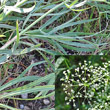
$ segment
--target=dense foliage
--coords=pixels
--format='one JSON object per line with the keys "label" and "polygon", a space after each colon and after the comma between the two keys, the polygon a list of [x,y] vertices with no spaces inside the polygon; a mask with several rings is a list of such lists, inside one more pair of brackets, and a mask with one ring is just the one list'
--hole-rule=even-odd
{"label": "dense foliage", "polygon": [[[49,92],[54,90],[54,84],[55,80],[54,79],[55,75],[54,60],[54,55],[63,55],[76,54],[81,55],[94,54],[109,54],[109,30],[110,26],[109,24],[110,14],[109,16],[110,10],[110,2],[105,0],[0,0],[0,65],[0,100],[9,99],[17,99],[17,95],[24,93],[31,93],[34,91],[40,91],[40,95],[38,98],[43,98],[52,96],[55,93],[48,94]],[[43,61],[40,60],[36,62],[36,60],[33,64],[25,65],[24,64],[25,70],[20,72],[18,71],[12,74],[8,71],[10,68],[14,68],[13,64],[17,63],[16,57],[22,58],[26,57],[33,51],[38,55],[43,56]],[[32,75],[28,76],[27,73],[29,73],[30,69],[36,65],[40,65],[41,64],[45,64],[45,77],[38,77],[37,81]],[[16,74],[13,81],[12,79],[9,83],[4,83],[11,75]],[[29,83],[25,85],[21,85],[26,88],[22,90],[22,87],[19,87],[18,84],[24,81]],[[5,108],[16,109],[11,107],[6,104],[0,103],[0,107],[1,106]],[[46,81],[46,86],[42,87],[38,85]],[[7,68],[5,72],[3,68]],[[7,93],[3,96],[2,95],[3,93]],[[26,100],[31,100],[30,98]],[[17,86],[15,87],[15,83]],[[42,90],[45,92],[41,92]],[[11,64],[11,66],[8,65]],[[18,99],[21,100],[23,99]]]}

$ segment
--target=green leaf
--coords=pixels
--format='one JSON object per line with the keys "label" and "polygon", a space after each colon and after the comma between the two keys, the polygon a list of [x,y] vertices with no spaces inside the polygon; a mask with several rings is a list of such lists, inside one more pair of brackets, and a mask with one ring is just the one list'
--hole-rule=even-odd
{"label": "green leaf", "polygon": [[0,37],[7,37],[4,35],[0,35]]}
{"label": "green leaf", "polygon": [[17,109],[4,104],[1,104],[0,102],[0,108],[2,108],[12,110],[19,110],[21,109]]}
{"label": "green leaf", "polygon": [[19,33],[19,29],[18,20],[16,22],[16,27],[17,39],[16,38],[17,45],[18,45],[20,37]]}
{"label": "green leaf", "polygon": [[12,11],[20,13],[28,13],[34,9],[35,7],[35,5],[29,8],[20,8],[13,6],[5,6],[5,8],[3,9],[8,10],[8,12],[4,11],[4,13],[12,12]]}
{"label": "green leaf", "polygon": [[58,68],[65,59],[65,57],[59,57],[56,62],[55,65],[55,70],[59,69]]}
{"label": "green leaf", "polygon": [[56,89],[55,88],[54,85],[47,85],[43,86],[37,86],[33,88],[23,89],[24,90],[15,91],[8,93],[3,94],[5,95],[0,94],[0,99],[6,98],[12,96],[14,96],[26,93],[30,93],[38,91],[44,91],[49,90],[47,91],[52,90]]}

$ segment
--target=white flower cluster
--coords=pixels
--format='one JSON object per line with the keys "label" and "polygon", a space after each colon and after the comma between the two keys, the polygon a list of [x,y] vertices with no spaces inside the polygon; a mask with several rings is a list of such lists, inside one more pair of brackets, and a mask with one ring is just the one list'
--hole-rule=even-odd
{"label": "white flower cluster", "polygon": [[[69,70],[63,72],[64,76],[64,78],[61,78],[63,89],[66,95],[65,99],[66,103],[66,104],[70,104],[71,101],[73,104],[73,108],[77,110],[77,109],[80,110],[103,110],[103,109],[105,110],[109,108],[110,106],[110,74],[109,70],[110,66],[110,61],[106,62],[107,63],[102,63],[103,66],[96,66],[94,67],[91,63],[91,61],[88,62],[86,61],[85,60],[83,64],[79,63],[79,66],[75,69],[73,73]],[[87,105],[89,106],[84,106]]]}

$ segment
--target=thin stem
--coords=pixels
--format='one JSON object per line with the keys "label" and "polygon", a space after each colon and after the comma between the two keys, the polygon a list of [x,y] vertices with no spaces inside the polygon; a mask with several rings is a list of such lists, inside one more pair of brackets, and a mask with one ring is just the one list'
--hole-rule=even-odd
{"label": "thin stem", "polygon": [[24,34],[24,33],[37,23],[49,14],[55,10],[59,7],[63,5],[64,3],[63,1],[62,3],[51,9],[43,15],[40,17],[30,25],[20,33],[20,35]]}

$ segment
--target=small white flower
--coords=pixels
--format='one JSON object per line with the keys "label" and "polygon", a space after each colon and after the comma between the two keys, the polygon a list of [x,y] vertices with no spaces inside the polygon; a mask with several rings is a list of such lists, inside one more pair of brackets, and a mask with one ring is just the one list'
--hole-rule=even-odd
{"label": "small white flower", "polygon": [[63,82],[62,85],[63,86],[64,86]]}
{"label": "small white flower", "polygon": [[71,99],[69,99],[69,102],[71,102]]}
{"label": "small white flower", "polygon": [[65,97],[65,100],[68,100],[68,97]]}
{"label": "small white flower", "polygon": [[80,83],[79,82],[79,86],[82,86],[84,84]]}
{"label": "small white flower", "polygon": [[74,102],[73,107],[76,107],[75,103]]}
{"label": "small white flower", "polygon": [[70,83],[70,81],[67,82]]}
{"label": "small white flower", "polygon": [[68,105],[69,105],[69,102],[65,103]]}
{"label": "small white flower", "polygon": [[93,110],[97,110],[94,108],[90,109]]}
{"label": "small white flower", "polygon": [[105,103],[105,107],[107,104],[108,103]]}
{"label": "small white flower", "polygon": [[109,66],[105,65],[103,66],[106,68]]}
{"label": "small white flower", "polygon": [[80,92],[76,93],[79,94],[80,94]]}
{"label": "small white flower", "polygon": [[69,92],[65,91],[63,91],[67,94]]}
{"label": "small white flower", "polygon": [[78,95],[75,96],[78,97]]}
{"label": "small white flower", "polygon": [[80,82],[78,79],[77,82]]}
{"label": "small white flower", "polygon": [[87,98],[87,95],[83,96],[86,98]]}
{"label": "small white flower", "polygon": [[74,79],[71,79],[71,81],[74,81]]}
{"label": "small white flower", "polygon": [[74,85],[70,84],[71,87]]}
{"label": "small white flower", "polygon": [[64,76],[66,73],[66,71],[63,71]]}
{"label": "small white flower", "polygon": [[64,86],[67,88],[68,88],[68,85]]}
{"label": "small white flower", "polygon": [[64,81],[63,77],[62,79],[61,77],[60,81]]}
{"label": "small white flower", "polygon": [[87,81],[84,82],[87,83]]}
{"label": "small white flower", "polygon": [[81,63],[78,64],[81,66]]}
{"label": "small white flower", "polygon": [[94,92],[91,92],[91,95],[94,95]]}
{"label": "small white flower", "polygon": [[71,92],[74,93],[75,92],[72,88]]}
{"label": "small white flower", "polygon": [[79,73],[75,73],[76,77],[78,74]]}
{"label": "small white flower", "polygon": [[93,67],[91,64],[90,68],[92,69]]}
{"label": "small white flower", "polygon": [[72,95],[69,93],[68,91],[68,95]]}
{"label": "small white flower", "polygon": [[104,93],[104,90],[101,91]]}
{"label": "small white flower", "polygon": [[83,82],[85,79],[86,78],[82,78]]}
{"label": "small white flower", "polygon": [[80,97],[82,97],[82,94],[80,94]]}
{"label": "small white flower", "polygon": [[92,97],[92,95],[89,95],[89,97]]}
{"label": "small white flower", "polygon": [[84,60],[84,64],[85,63],[88,61]]}
{"label": "small white flower", "polygon": [[89,64],[91,64],[91,61],[89,61]]}
{"label": "small white flower", "polygon": [[108,99],[110,99],[110,96],[107,96]]}
{"label": "small white flower", "polygon": [[105,68],[102,68],[103,71],[105,71]]}
{"label": "small white flower", "polygon": [[78,72],[79,72],[79,67],[74,70]]}
{"label": "small white flower", "polygon": [[81,72],[84,73],[84,71]]}
{"label": "small white flower", "polygon": [[106,63],[105,61],[105,65],[108,65],[107,61]]}
{"label": "small white flower", "polygon": [[74,98],[73,101],[74,102],[75,102]]}
{"label": "small white flower", "polygon": [[80,68],[83,69],[83,66]]}
{"label": "small white flower", "polygon": [[68,79],[67,75],[65,78],[66,79]]}
{"label": "small white flower", "polygon": [[92,102],[88,101],[89,104],[92,104],[90,103]]}
{"label": "small white flower", "polygon": [[86,90],[83,90],[83,92],[86,92]]}
{"label": "small white flower", "polygon": [[90,74],[87,75],[90,77]]}
{"label": "small white flower", "polygon": [[80,77],[81,77],[81,75],[77,75]]}
{"label": "small white flower", "polygon": [[103,108],[102,104],[100,107],[101,108]]}
{"label": "small white flower", "polygon": [[67,70],[68,73],[70,73],[70,70]]}
{"label": "small white flower", "polygon": [[74,77],[74,74],[72,74],[72,77]]}

